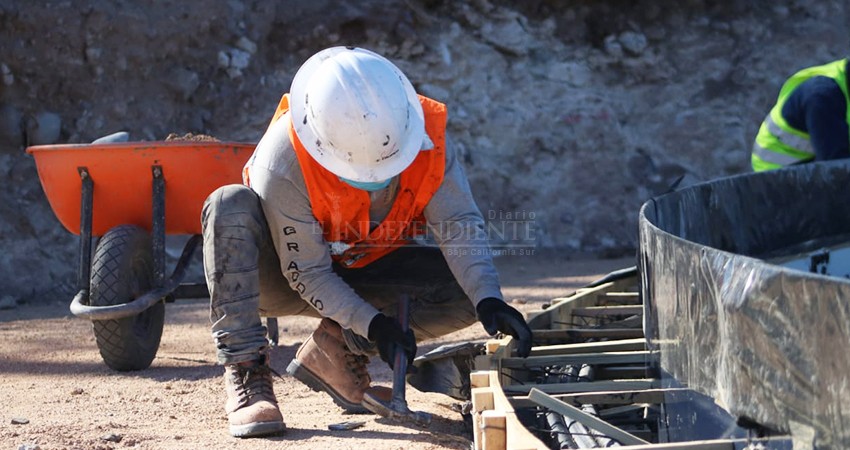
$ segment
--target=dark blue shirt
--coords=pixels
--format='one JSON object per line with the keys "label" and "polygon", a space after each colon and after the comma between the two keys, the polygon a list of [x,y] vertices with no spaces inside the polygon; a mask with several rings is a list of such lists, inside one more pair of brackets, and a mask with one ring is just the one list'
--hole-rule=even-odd
{"label": "dark blue shirt", "polygon": [[831,78],[823,76],[817,76],[807,80],[799,85],[786,100],[781,112],[788,124],[794,128],[808,133],[815,152],[815,160],[829,160],[845,158],[850,158],[850,134],[846,120],[847,108],[846,102],[843,94],[837,83]]}

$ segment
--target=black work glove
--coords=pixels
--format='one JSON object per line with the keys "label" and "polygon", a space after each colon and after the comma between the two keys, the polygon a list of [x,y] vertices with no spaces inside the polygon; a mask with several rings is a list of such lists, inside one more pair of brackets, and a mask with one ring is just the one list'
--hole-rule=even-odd
{"label": "black work glove", "polygon": [[394,370],[394,353],[396,348],[403,349],[407,357],[408,367],[410,369],[417,350],[416,341],[412,330],[402,331],[401,327],[398,321],[380,313],[371,320],[368,330],[368,339],[377,345],[381,359],[387,363]]}
{"label": "black work glove", "polygon": [[498,298],[485,298],[477,305],[476,309],[478,317],[486,332],[492,336],[499,332],[506,333],[518,341],[516,347],[518,356],[524,358],[530,354],[532,343],[532,333],[521,313],[517,310]]}

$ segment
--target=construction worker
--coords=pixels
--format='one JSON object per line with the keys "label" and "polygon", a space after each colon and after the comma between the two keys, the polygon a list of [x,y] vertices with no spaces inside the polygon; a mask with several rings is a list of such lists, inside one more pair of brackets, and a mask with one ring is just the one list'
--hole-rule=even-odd
{"label": "construction worker", "polygon": [[780,91],[776,105],[772,108],[762,124],[756,138],[752,153],[751,160],[754,171],[770,170],[801,163],[846,158],[850,157],[850,134],[847,127],[850,122],[850,104],[848,100],[847,71],[847,58],[826,64],[804,69],[796,73],[785,82]]}
{"label": "construction worker", "polygon": [[[220,362],[225,365],[226,404],[231,434],[242,438],[281,432],[285,427],[272,387],[265,329],[260,318],[299,315],[322,317],[318,327],[299,349],[286,371],[313,389],[327,392],[338,405],[350,412],[367,412],[360,403],[372,380],[365,366],[373,354],[392,365],[394,345],[403,348],[411,361],[419,340],[445,335],[479,321],[490,335],[500,332],[516,337],[519,357],[530,353],[531,333],[521,313],[504,302],[496,270],[488,253],[484,224],[454,150],[446,138],[446,106],[416,93],[405,75],[386,58],[361,48],[333,47],[313,55],[297,71],[289,93],[282,97],[271,123],[244,169],[244,185],[224,186],[211,194],[203,207],[204,267],[211,298],[212,333]],[[410,298],[410,330],[404,332],[393,316],[402,294]],[[414,236],[430,236],[438,246],[416,245]],[[389,388],[374,387],[369,395],[390,399]]]}

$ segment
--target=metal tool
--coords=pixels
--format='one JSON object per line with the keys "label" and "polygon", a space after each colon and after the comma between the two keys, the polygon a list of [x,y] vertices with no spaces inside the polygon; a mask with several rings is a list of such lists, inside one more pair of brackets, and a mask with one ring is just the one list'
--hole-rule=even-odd
{"label": "metal tool", "polygon": [[[411,411],[408,407],[405,397],[407,364],[407,356],[401,346],[396,346],[394,358],[393,374],[392,397],[389,401],[379,399],[372,391],[367,391],[364,395],[363,406],[374,413],[398,422],[407,423],[411,422],[422,427],[428,427],[431,422],[431,415],[425,412],[417,411]],[[409,328],[409,298],[403,295],[398,304],[398,312],[397,316],[402,330],[406,332]]]}
{"label": "metal tool", "polygon": [[362,427],[367,422],[363,421],[348,421],[344,422],[338,423],[328,425],[328,429],[332,431],[347,431],[356,429]]}

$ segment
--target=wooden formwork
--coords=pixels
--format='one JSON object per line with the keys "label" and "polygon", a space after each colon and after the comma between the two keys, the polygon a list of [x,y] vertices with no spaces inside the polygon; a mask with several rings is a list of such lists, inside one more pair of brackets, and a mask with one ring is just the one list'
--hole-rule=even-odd
{"label": "wooden formwork", "polygon": [[[750,448],[752,439],[724,439],[669,443],[663,443],[666,433],[658,427],[661,404],[686,395],[687,388],[663,388],[652,366],[643,331],[643,307],[638,291],[636,272],[610,282],[582,289],[567,297],[555,299],[548,308],[531,316],[528,321],[533,331],[535,344],[528,359],[513,357],[514,342],[511,336],[487,342],[486,355],[477,357],[470,379],[475,450],[626,447],[632,449],[683,449],[718,450]],[[544,417],[549,428],[540,427]],[[583,379],[581,373],[593,375]]]}

